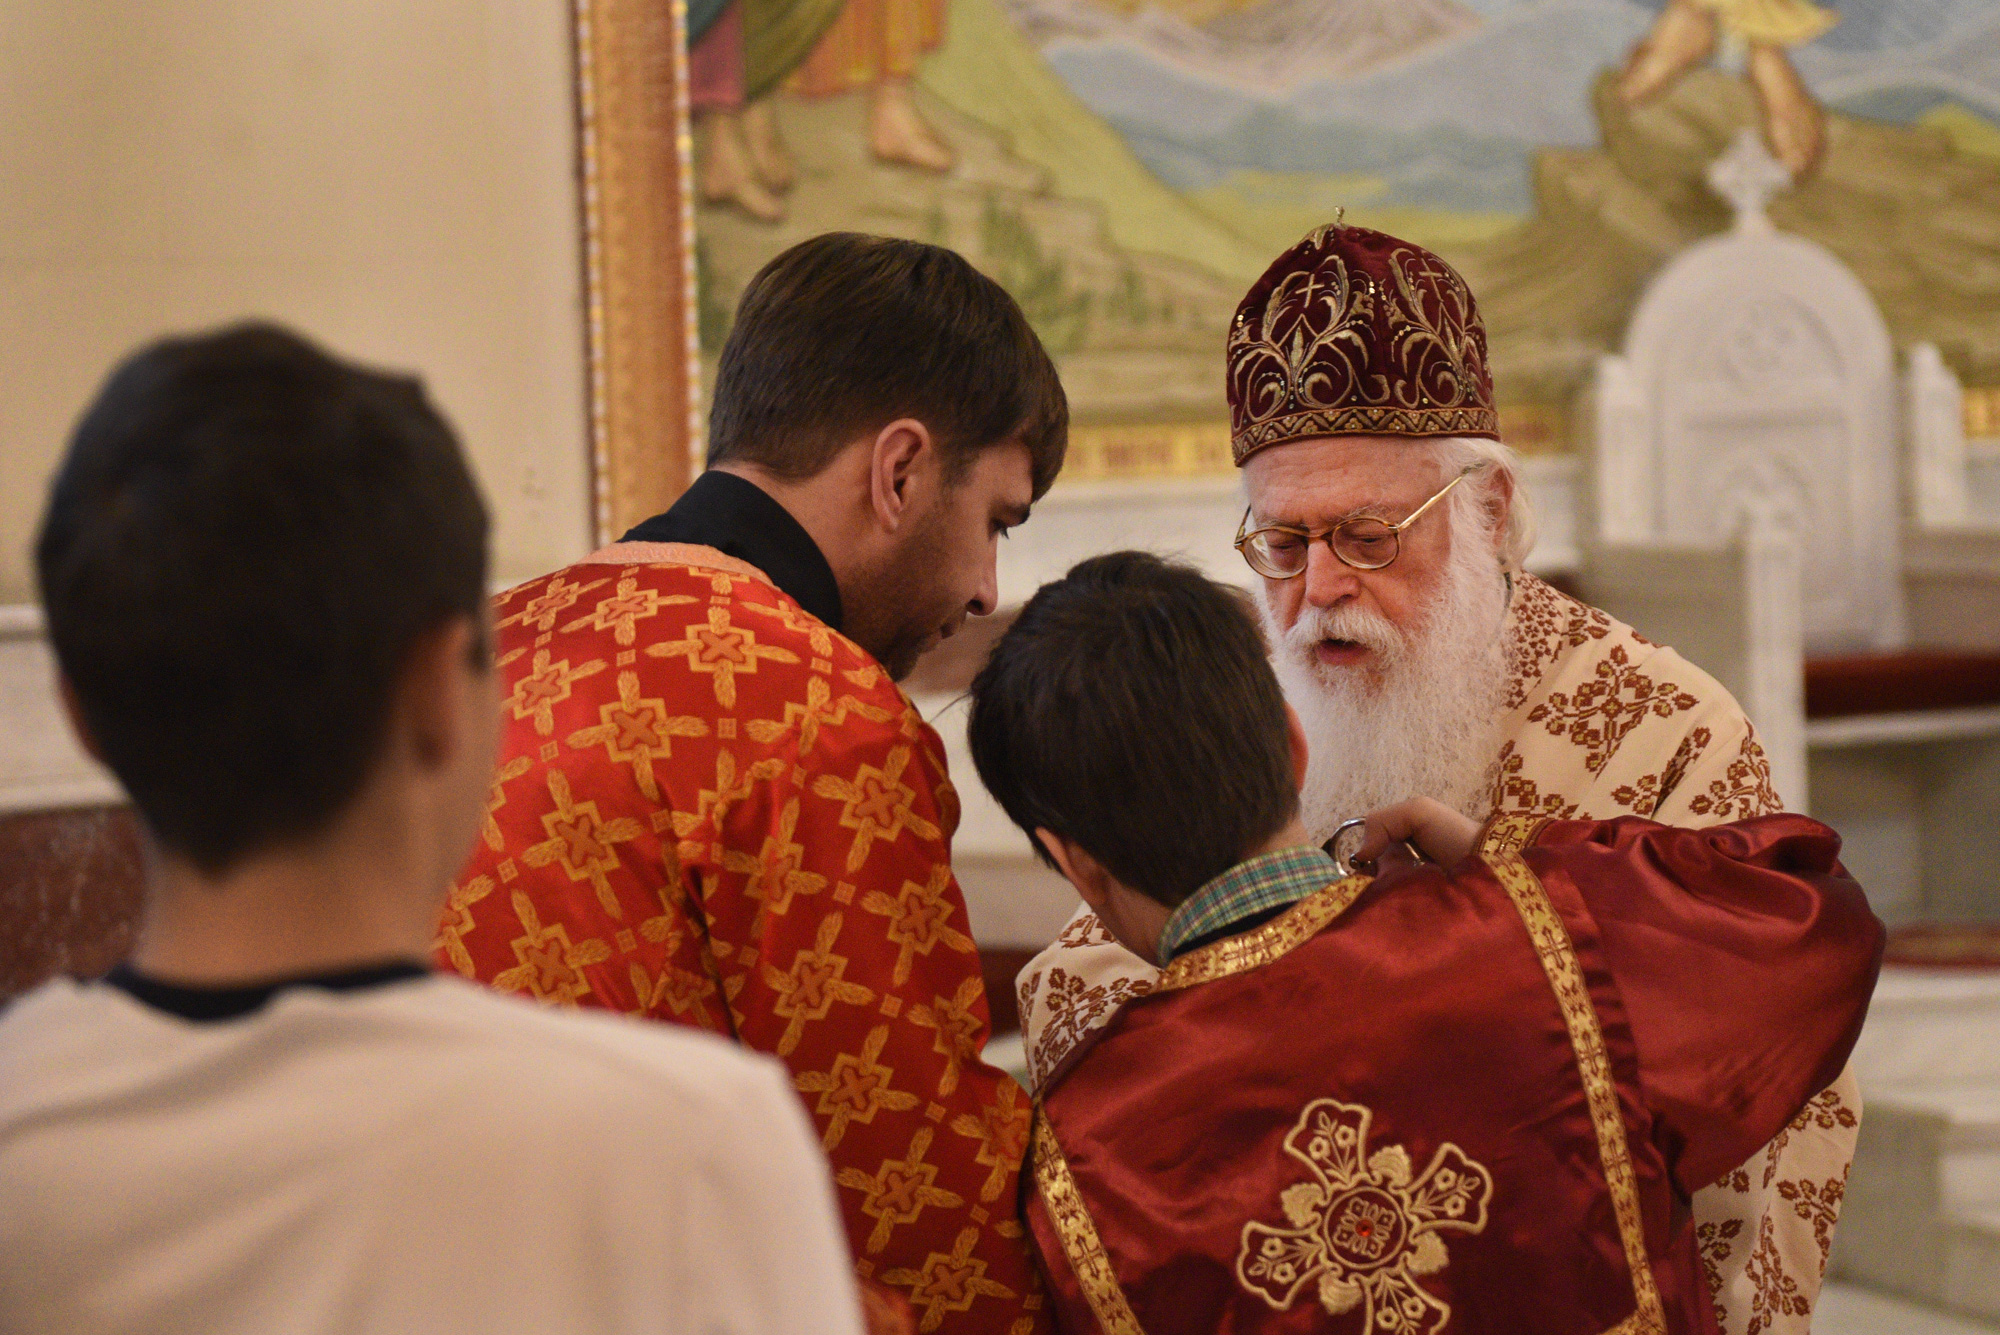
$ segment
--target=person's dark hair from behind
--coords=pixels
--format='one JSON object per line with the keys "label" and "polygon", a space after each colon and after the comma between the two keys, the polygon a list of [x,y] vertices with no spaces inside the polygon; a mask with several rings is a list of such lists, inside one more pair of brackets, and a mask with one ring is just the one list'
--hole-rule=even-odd
{"label": "person's dark hair from behind", "polygon": [[797,244],[770,261],[747,286],[720,358],[709,416],[708,466],[734,461],[753,463],[788,481],[815,476],[853,439],[905,416],[923,422],[948,460],[947,478],[961,477],[982,450],[1016,440],[1031,452],[1034,496],[1044,495],[1060,470],[1067,441],[1068,407],[1056,369],[1012,296],[955,252],[922,242],[830,232]]}
{"label": "person's dark hair from behind", "polygon": [[1298,811],[1285,704],[1252,616],[1234,593],[1187,566],[1129,550],[1090,558],[1034,594],[972,682],[969,738],[979,776],[1046,863],[1050,861],[1033,832],[1042,827],[1080,846],[1122,883],[1162,904],[1175,905],[1283,829]]}
{"label": "person's dark hair from behind", "polygon": [[454,435],[415,380],[349,366],[279,327],[251,323],[144,347],[115,370],[79,423],[52,485],[36,546],[40,590],[55,654],[92,744],[120,780],[159,845],[212,876],[254,852],[320,832],[358,795],[385,741],[396,685],[418,638],[461,616],[483,627],[488,515]]}

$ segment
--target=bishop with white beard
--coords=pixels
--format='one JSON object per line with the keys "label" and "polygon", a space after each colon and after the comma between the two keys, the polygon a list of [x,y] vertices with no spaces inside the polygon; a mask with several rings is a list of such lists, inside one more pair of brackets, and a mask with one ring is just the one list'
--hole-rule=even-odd
{"label": "bishop with white beard", "polygon": [[[1278,677],[1311,742],[1301,810],[1309,832],[1325,840],[1342,821],[1420,794],[1524,836],[1539,820],[1637,815],[1672,825],[1707,827],[1780,809],[1754,729],[1727,690],[1683,657],[1522,571],[1534,531],[1511,451],[1500,441],[1481,324],[1471,292],[1451,266],[1421,247],[1360,228],[1321,228],[1279,258],[1238,307],[1226,353],[1233,445],[1250,501],[1237,547],[1260,577],[1256,596]],[[1858,1131],[1860,1098],[1850,1069],[1753,1160],[1693,1196],[1701,1255],[1724,1334],[1807,1335]],[[1081,908],[1059,938],[1020,973],[1019,990],[1031,1081],[1044,1093],[1073,1056],[1158,976]]]}

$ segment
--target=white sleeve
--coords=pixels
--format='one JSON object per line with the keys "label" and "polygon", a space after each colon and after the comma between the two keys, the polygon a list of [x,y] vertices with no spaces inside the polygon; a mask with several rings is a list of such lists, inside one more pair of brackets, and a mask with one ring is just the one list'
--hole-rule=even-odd
{"label": "white sleeve", "polygon": [[707,1138],[709,1150],[683,1197],[687,1214],[676,1229],[688,1248],[685,1263],[700,1318],[690,1326],[701,1335],[862,1335],[862,1318],[850,1254],[836,1205],[828,1164],[782,1065],[761,1056],[732,1074],[728,1120]]}

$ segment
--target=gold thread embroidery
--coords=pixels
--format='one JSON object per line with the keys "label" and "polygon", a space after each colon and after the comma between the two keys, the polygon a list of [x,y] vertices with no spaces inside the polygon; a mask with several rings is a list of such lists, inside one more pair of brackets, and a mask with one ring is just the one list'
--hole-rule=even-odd
{"label": "gold thread embroidery", "polygon": [[1162,973],[1151,991],[1159,993],[1206,983],[1270,963],[1312,938],[1338,917],[1373,882],[1370,876],[1349,876],[1305,898],[1275,920],[1240,936],[1230,937],[1174,959]]}
{"label": "gold thread embroidery", "polygon": [[1616,1330],[1634,1335],[1664,1335],[1664,1311],[1646,1250],[1637,1184],[1603,1035],[1572,940],[1535,873],[1516,852],[1485,856],[1484,860],[1513,901],[1527,929],[1566,1022],[1598,1142],[1602,1167],[1632,1278],[1636,1311]]}
{"label": "gold thread embroidery", "polygon": [[1425,436],[1495,434],[1498,430],[1497,412],[1487,408],[1410,408],[1357,406],[1333,410],[1317,410],[1295,413],[1246,427],[1234,435],[1232,448],[1238,466],[1254,452],[1269,446],[1311,436],[1353,434]]}
{"label": "gold thread embroidery", "polygon": [[1037,1116],[1034,1131],[1034,1170],[1039,1195],[1060,1238],[1067,1260],[1104,1335],[1144,1335],[1121,1288],[1097,1230],[1045,1116]]}
{"label": "gold thread embroidery", "polygon": [[[1323,255],[1309,268],[1292,268],[1252,303],[1261,283],[1238,309],[1226,342],[1226,361],[1232,411],[1232,452],[1238,464],[1263,447],[1309,436],[1354,433],[1412,435],[1497,434],[1483,332],[1465,281],[1447,263],[1423,250],[1400,245],[1387,256],[1381,277],[1364,267],[1356,272],[1340,254]],[[1327,234],[1315,232],[1301,246],[1320,247]]]}
{"label": "gold thread embroidery", "polygon": [[1550,817],[1529,813],[1500,813],[1490,818],[1479,837],[1478,852],[1487,859],[1514,854],[1531,844],[1549,821]]}
{"label": "gold thread embroidery", "polygon": [[1240,1284],[1278,1312],[1288,1310],[1306,1286],[1315,1283],[1320,1304],[1330,1316],[1362,1308],[1361,1335],[1373,1335],[1378,1326],[1408,1335],[1431,1335],[1448,1324],[1452,1308],[1420,1285],[1416,1277],[1441,1272],[1449,1260],[1440,1229],[1482,1233],[1493,1188],[1491,1174],[1452,1143],[1441,1144],[1423,1173],[1413,1179],[1409,1154],[1398,1144],[1368,1153],[1370,1109],[1325,1097],[1308,1104],[1284,1142],[1285,1151],[1305,1164],[1315,1178],[1286,1187],[1279,1198],[1291,1228],[1277,1228],[1255,1221],[1244,1224],[1235,1271]]}

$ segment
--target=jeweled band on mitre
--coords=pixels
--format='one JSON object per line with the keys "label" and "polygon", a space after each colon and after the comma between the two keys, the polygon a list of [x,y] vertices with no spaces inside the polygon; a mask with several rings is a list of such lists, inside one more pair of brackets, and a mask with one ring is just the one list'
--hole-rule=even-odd
{"label": "jeweled band on mitre", "polygon": [[1431,408],[1415,409],[1351,407],[1334,410],[1297,413],[1260,423],[1232,435],[1232,449],[1238,465],[1256,450],[1293,440],[1336,435],[1382,435],[1415,437],[1486,436],[1499,439],[1497,412],[1491,408]]}

